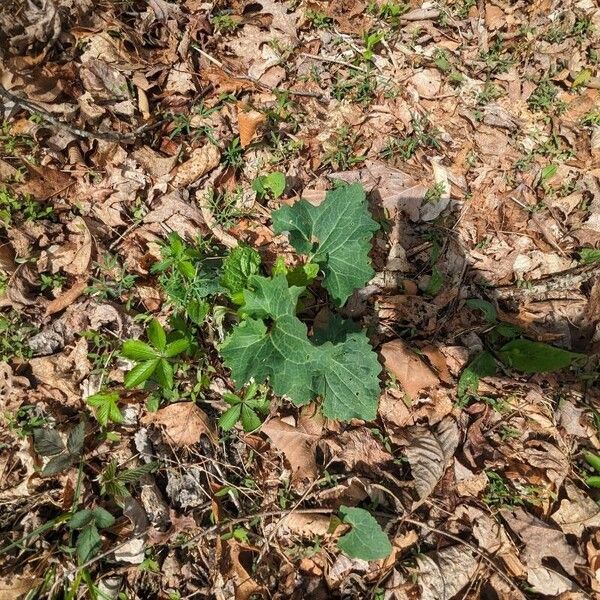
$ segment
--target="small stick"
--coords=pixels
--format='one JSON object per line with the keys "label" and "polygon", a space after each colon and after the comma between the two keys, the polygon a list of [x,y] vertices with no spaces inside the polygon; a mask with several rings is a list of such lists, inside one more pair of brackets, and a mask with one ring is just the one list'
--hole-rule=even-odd
{"label": "small stick", "polygon": [[47,122],[57,127],[68,131],[74,135],[86,139],[101,139],[111,141],[134,141],[138,135],[148,129],[147,124],[129,133],[107,132],[92,132],[78,128],[59,120],[35,103],[20,97],[8,91],[4,87],[0,86],[0,97],[11,102],[25,110],[33,114],[39,114]]}

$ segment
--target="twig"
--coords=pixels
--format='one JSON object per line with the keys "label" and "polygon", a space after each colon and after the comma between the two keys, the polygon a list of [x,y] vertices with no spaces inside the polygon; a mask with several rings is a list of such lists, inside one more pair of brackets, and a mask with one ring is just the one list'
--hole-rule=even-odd
{"label": "twig", "polygon": [[202,56],[219,68],[230,77],[244,81],[248,81],[260,88],[276,93],[286,93],[292,95],[311,97],[321,100],[324,99],[323,95],[317,92],[303,91],[299,91],[275,86],[271,86],[260,81],[260,79],[247,75],[238,74],[229,69],[226,65],[203,50],[195,44],[191,46]]}
{"label": "twig", "polygon": [[92,132],[78,128],[59,120],[37,104],[26,99],[20,97],[0,86],[0,97],[5,99],[33,114],[38,114],[47,122],[76,136],[86,139],[100,139],[112,141],[134,142],[138,135],[149,129],[147,124],[129,133],[107,132]]}
{"label": "twig", "polygon": [[365,73],[369,72],[364,68],[342,60],[331,57],[317,55],[306,53],[300,53],[300,57],[301,56],[311,59],[329,63],[336,64],[343,66]]}

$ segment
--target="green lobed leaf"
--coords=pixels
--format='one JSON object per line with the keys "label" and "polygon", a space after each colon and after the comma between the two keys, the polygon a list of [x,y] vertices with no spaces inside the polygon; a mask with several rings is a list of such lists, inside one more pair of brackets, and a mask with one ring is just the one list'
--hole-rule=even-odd
{"label": "green lobed leaf", "polygon": [[67,449],[70,454],[74,456],[80,455],[83,449],[84,442],[85,436],[85,421],[80,421],[71,431],[68,437],[67,442]]}
{"label": "green lobed leaf", "polygon": [[57,474],[71,467],[73,463],[73,457],[67,452],[60,454],[52,457],[44,467],[41,472],[41,475],[45,477]]}
{"label": "green lobed leaf", "polygon": [[148,327],[147,332],[148,338],[151,344],[160,351],[164,351],[166,344],[166,335],[165,331],[163,327],[157,319],[152,319]]}
{"label": "green lobed leaf", "polygon": [[111,513],[101,507],[97,507],[92,510],[92,514],[96,524],[98,528],[102,528],[101,529],[110,527],[115,523],[115,519]]}
{"label": "green lobed leaf", "polygon": [[225,431],[229,431],[233,428],[240,418],[241,414],[241,404],[236,404],[224,412],[220,417],[218,421],[218,425]]}
{"label": "green lobed leaf", "polygon": [[157,357],[157,351],[147,344],[139,340],[126,340],[123,344],[121,352],[126,358],[139,362],[151,360]]}
{"label": "green lobed leaf", "polygon": [[164,356],[167,358],[171,358],[176,356],[186,351],[189,347],[189,343],[188,339],[184,338],[179,338],[169,343],[164,349]]}
{"label": "green lobed leaf", "polygon": [[569,366],[576,360],[583,357],[584,355],[572,352],[543,343],[524,339],[517,339],[509,342],[502,347],[499,352],[502,361],[514,369],[527,373],[535,373],[552,372],[560,370]]}
{"label": "green lobed leaf", "polygon": [[124,380],[125,387],[129,389],[137,386],[150,378],[156,369],[161,359],[157,358],[153,358],[153,359],[143,362],[137,365],[125,375]]}
{"label": "green lobed leaf", "polygon": [[245,404],[241,405],[241,422],[245,432],[251,432],[259,429],[262,424],[261,420],[252,408]]}
{"label": "green lobed leaf", "polygon": [[231,250],[230,254],[224,259],[222,273],[221,284],[228,289],[231,295],[240,294],[245,288],[249,277],[259,273],[261,258],[258,252],[252,248],[247,246],[239,245]]}
{"label": "green lobed leaf", "polygon": [[80,564],[83,564],[93,557],[97,553],[101,546],[101,539],[95,524],[91,523],[83,528],[77,538],[76,547],[77,554]]}
{"label": "green lobed leaf", "polygon": [[161,387],[168,390],[172,389],[174,380],[174,374],[172,365],[165,359],[160,359],[158,363],[154,372],[154,376]]}
{"label": "green lobed leaf", "polygon": [[89,523],[93,521],[94,517],[93,512],[87,509],[83,509],[73,514],[70,519],[68,525],[69,529],[73,530],[80,529]]}
{"label": "green lobed leaf", "polygon": [[361,508],[341,506],[339,512],[343,518],[343,522],[352,525],[351,531],[338,539],[338,546],[348,557],[366,560],[377,560],[386,558],[392,551],[392,546],[388,538],[374,517],[367,511]]}
{"label": "green lobed leaf", "polygon": [[123,416],[118,406],[119,394],[116,392],[109,392],[107,393],[97,393],[87,398],[86,401],[89,405],[95,408],[95,415],[97,420],[103,427],[107,427],[109,422],[119,423],[123,423]]}
{"label": "green lobed leaf", "polygon": [[463,371],[459,379],[457,391],[459,398],[463,398],[467,393],[477,394],[480,377],[481,378],[495,375],[497,368],[495,358],[488,352],[482,352],[476,356],[473,360]]}
{"label": "green lobed leaf", "polygon": [[[253,290],[244,292],[245,303],[242,311],[247,316],[224,341],[221,350],[226,366],[231,369],[233,379],[239,387],[253,379],[259,384],[269,379],[275,394],[288,396],[296,405],[306,404],[319,394],[324,400],[323,410],[326,416],[333,419],[345,419],[358,418],[368,420],[375,418],[379,393],[379,375],[381,367],[364,333],[355,333],[347,336],[343,343],[334,344],[328,341],[318,346],[309,341],[306,326],[295,315],[297,301],[304,288],[289,287],[283,274],[271,279],[257,276],[250,278],[249,282]],[[260,319],[268,319],[270,323],[269,327]]]}
{"label": "green lobed leaf", "polygon": [[287,232],[292,245],[299,253],[309,255],[311,261],[319,264],[324,273],[324,286],[339,304],[343,305],[354,290],[363,287],[372,277],[374,273],[368,256],[371,246],[370,241],[373,234],[379,227],[369,214],[364,189],[359,183],[340,187],[328,192],[324,201],[318,206],[313,206],[305,200],[301,200],[292,206],[284,206],[273,213],[273,228],[276,234]]}
{"label": "green lobed leaf", "polygon": [[37,453],[43,456],[51,456],[60,453],[65,449],[60,435],[56,430],[50,429],[37,428],[33,430],[34,447]]}

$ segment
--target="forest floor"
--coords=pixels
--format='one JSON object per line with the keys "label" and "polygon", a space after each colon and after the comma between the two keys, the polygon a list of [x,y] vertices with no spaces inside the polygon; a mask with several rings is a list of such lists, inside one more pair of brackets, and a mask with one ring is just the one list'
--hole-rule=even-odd
{"label": "forest floor", "polygon": [[[182,0],[5,0],[0,8],[1,88],[0,177],[0,598],[304,599],[445,600],[452,598],[597,598],[600,594],[600,370],[600,9],[594,0],[220,1]],[[238,322],[262,278],[243,280],[254,292],[230,291],[220,271],[237,245],[248,252],[236,267],[306,287],[298,309],[305,333],[348,319],[365,332],[381,366],[378,412],[373,420],[324,418],[320,397],[301,408],[270,388],[285,389],[287,366],[238,391],[225,360],[234,334],[252,322],[271,332],[271,320]],[[371,276],[343,304],[327,298],[327,271],[311,272],[283,235],[275,235],[271,212],[305,199],[319,211],[329,189],[346,190],[364,188],[376,229],[370,247]],[[340,540],[354,530],[343,506],[369,510],[388,550],[385,558],[364,560],[377,544],[373,536],[355,553]],[[346,381],[349,389],[367,366],[368,355]]]}

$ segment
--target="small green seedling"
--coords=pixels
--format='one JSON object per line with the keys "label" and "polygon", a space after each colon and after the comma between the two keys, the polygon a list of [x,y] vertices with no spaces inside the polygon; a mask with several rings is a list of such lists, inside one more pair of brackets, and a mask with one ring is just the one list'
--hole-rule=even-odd
{"label": "small green seedling", "polygon": [[34,448],[39,455],[51,457],[42,470],[40,475],[45,476],[55,475],[67,469],[80,459],[84,444],[85,432],[85,422],[83,421],[73,428],[69,435],[65,446],[60,435],[56,430],[48,428],[41,428],[33,430]]}
{"label": "small green seedling", "polygon": [[286,185],[286,179],[283,173],[275,171],[267,175],[262,175],[256,178],[252,184],[252,188],[260,199],[268,197],[275,199],[280,197],[283,193]]}
{"label": "small green seedling", "polygon": [[230,393],[224,395],[223,398],[231,407],[223,413],[219,420],[219,426],[225,431],[231,430],[238,421],[241,421],[244,431],[248,432],[257,430],[261,425],[263,420],[269,409],[269,402],[263,387],[253,382],[247,389],[243,397],[238,396]]}
{"label": "small green seedling", "polygon": [[80,564],[85,563],[97,554],[101,546],[101,538],[99,533],[99,529],[104,529],[112,526],[115,521],[114,517],[107,511],[99,506],[93,509],[84,509],[77,512],[72,515],[68,525],[72,531],[79,530],[76,543],[76,550],[78,559]]}
{"label": "small green seedling", "polygon": [[111,496],[120,504],[122,499],[131,496],[127,488],[127,484],[135,483],[145,475],[152,473],[158,468],[159,463],[155,461],[141,465],[142,466],[126,469],[120,469],[116,461],[112,460],[101,474],[99,480],[101,487],[99,492],[103,495],[107,495]]}
{"label": "small green seedling", "polygon": [[172,390],[174,371],[172,364],[172,359],[186,351],[189,347],[189,341],[183,337],[167,343],[167,336],[165,330],[157,320],[153,319],[147,329],[147,336],[150,344],[137,340],[132,339],[124,342],[122,349],[122,355],[138,363],[133,369],[126,374],[124,382],[126,388],[131,389],[145,382],[153,377],[162,388],[168,390]]}
{"label": "small green seedling", "polygon": [[600,488],[600,456],[587,451],[583,453],[586,461],[594,471],[595,475],[591,475],[585,478],[585,482],[592,488]]}
{"label": "small green seedling", "polygon": [[195,262],[202,258],[200,254],[196,249],[185,244],[181,237],[175,232],[171,232],[168,237],[168,244],[161,248],[161,254],[162,260],[152,266],[151,272],[156,273],[162,273],[171,268],[175,269],[188,279],[193,279],[196,273],[196,269]]}
{"label": "small green seedling", "polygon": [[109,422],[119,424],[123,422],[123,416],[118,406],[119,394],[116,392],[106,392],[102,393],[97,393],[88,397],[86,403],[95,409],[94,414],[97,420],[102,427],[106,428]]}

